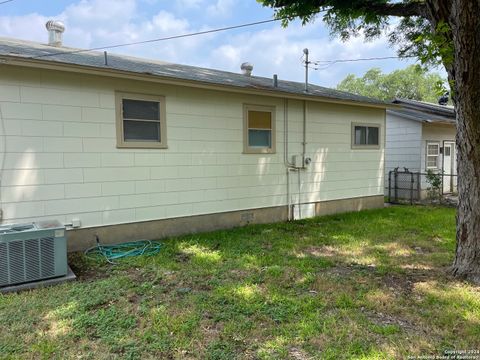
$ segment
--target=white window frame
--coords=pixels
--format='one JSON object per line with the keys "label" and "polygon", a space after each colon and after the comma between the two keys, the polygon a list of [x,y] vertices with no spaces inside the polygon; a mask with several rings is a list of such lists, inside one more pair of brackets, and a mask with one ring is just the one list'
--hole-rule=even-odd
{"label": "white window frame", "polygon": [[[117,148],[142,148],[167,149],[167,136],[166,113],[166,102],[164,96],[130,93],[117,91],[115,94],[116,114],[117,145]],[[123,99],[131,100],[148,101],[158,102],[160,107],[160,117],[159,121],[160,125],[159,127],[160,131],[160,141],[125,141],[124,136],[124,127],[123,106]]]}
{"label": "white window frame", "polygon": [[[439,168],[440,148],[440,143],[436,141],[428,141],[426,142],[425,155],[426,155],[425,160],[425,166],[427,170],[438,170]],[[435,145],[437,149],[437,153],[434,155],[429,155],[429,154],[428,150],[430,145]],[[429,166],[428,162],[429,157],[435,157],[436,159],[436,164],[433,168],[433,166]]]}
{"label": "white window frame", "polygon": [[[351,127],[351,148],[354,149],[379,149],[381,148],[382,138],[382,127],[380,124],[368,123],[358,123],[352,122]],[[368,142],[368,128],[370,128],[374,127],[378,129],[378,144],[356,144],[355,141],[355,128],[358,127],[365,127],[367,128],[366,133],[366,138]]]}
{"label": "white window frame", "polygon": [[[248,154],[272,154],[276,152],[276,110],[275,106],[254,105],[250,104],[244,104],[243,108],[244,126],[243,136],[244,138],[244,148],[243,153]],[[249,111],[271,112],[271,147],[253,147],[249,146],[249,137],[248,116]]]}

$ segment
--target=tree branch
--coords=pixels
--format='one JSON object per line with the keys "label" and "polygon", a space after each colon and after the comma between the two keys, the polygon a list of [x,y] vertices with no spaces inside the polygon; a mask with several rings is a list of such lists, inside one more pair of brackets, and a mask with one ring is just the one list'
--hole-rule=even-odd
{"label": "tree branch", "polygon": [[[274,8],[286,9],[290,8],[296,10],[317,8],[318,9],[339,8],[345,10],[355,11],[373,14],[380,16],[387,16],[404,17],[417,16],[427,18],[428,14],[427,8],[424,0],[414,0],[409,2],[391,3],[387,3],[376,0],[363,0],[353,1],[352,4],[347,5],[341,0],[311,0],[306,2],[297,0],[263,0],[263,4]],[[300,11],[299,15],[304,15]]]}
{"label": "tree branch", "polygon": [[421,1],[417,1],[406,3],[393,3],[381,4],[374,2],[368,1],[363,2],[359,2],[358,9],[362,8],[374,13],[378,15],[386,16],[405,17],[414,16],[427,17],[427,8],[425,2]]}

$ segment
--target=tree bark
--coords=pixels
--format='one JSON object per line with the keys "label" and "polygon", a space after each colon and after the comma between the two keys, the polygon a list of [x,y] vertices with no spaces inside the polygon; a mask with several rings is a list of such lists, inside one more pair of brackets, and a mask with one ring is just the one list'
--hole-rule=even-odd
{"label": "tree bark", "polygon": [[[295,14],[291,16],[303,18],[308,17],[313,9],[321,9],[325,7],[338,8],[345,12],[350,5],[350,11],[368,15],[373,13],[382,16],[417,16],[427,18],[432,26],[432,33],[435,33],[442,22],[449,25],[450,31],[439,35],[446,36],[445,44],[453,44],[453,61],[443,60],[452,86],[457,119],[457,136],[456,141],[459,202],[457,214],[456,255],[452,270],[455,275],[480,284],[480,0],[423,0],[404,2],[383,2],[376,0],[368,0],[349,2],[347,7],[341,0],[261,0],[265,6],[290,10]],[[296,12],[305,8],[306,13]]]}
{"label": "tree bark", "polygon": [[457,118],[457,143],[459,187],[459,204],[457,216],[457,242],[456,255],[453,270],[455,275],[480,283],[480,4],[478,0],[454,0],[452,6],[452,32],[454,40],[455,54],[454,70],[455,82],[455,99]]}
{"label": "tree bark", "polygon": [[453,272],[456,276],[467,279],[476,283],[480,283],[480,0],[432,0],[427,2],[433,26],[440,21],[446,21],[451,27],[452,40],[454,45],[454,60],[452,64],[446,64],[449,79],[453,81],[454,98],[457,120],[457,136],[456,140],[459,204],[457,214],[456,254],[453,266]]}

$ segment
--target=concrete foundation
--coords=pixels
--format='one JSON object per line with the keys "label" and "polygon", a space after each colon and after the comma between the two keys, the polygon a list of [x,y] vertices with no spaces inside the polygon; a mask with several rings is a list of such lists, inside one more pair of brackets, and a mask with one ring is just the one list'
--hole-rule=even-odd
{"label": "concrete foundation", "polygon": [[315,212],[316,216],[321,216],[333,214],[364,210],[368,209],[381,208],[384,206],[384,198],[383,194],[378,196],[362,197],[358,198],[335,200],[331,201],[317,202],[315,205]]}
{"label": "concrete foundation", "polygon": [[[155,220],[151,221],[130,223],[70,230],[67,231],[68,251],[82,251],[96,245],[95,236],[98,235],[102,244],[113,244],[144,239],[161,239],[167,237],[226,229],[253,224],[262,224],[286,221],[288,216],[287,206],[273,207],[202,215]],[[383,195],[374,196],[319,202],[315,204],[315,214],[319,216],[331,214],[383,207],[384,203]]]}

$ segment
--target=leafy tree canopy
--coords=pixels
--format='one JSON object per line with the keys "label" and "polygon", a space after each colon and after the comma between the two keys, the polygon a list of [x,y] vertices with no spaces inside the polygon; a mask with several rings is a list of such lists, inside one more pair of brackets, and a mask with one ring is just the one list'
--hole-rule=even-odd
{"label": "leafy tree canopy", "polygon": [[276,17],[282,19],[284,27],[293,19],[298,18],[305,24],[319,17],[328,25],[332,36],[340,36],[342,40],[347,40],[351,37],[364,36],[366,40],[372,40],[383,34],[387,34],[390,44],[396,46],[400,57],[416,57],[422,60],[423,64],[432,65],[446,64],[452,61],[453,51],[449,27],[444,23],[437,23],[434,31],[432,24],[428,19],[428,10],[423,0],[318,0],[256,0],[263,5],[275,9]]}
{"label": "leafy tree canopy", "polygon": [[404,69],[396,70],[387,74],[383,73],[379,68],[373,68],[369,70],[361,77],[350,74],[337,85],[337,89],[361,95],[378,98],[383,100],[390,101],[397,97],[407,99],[437,103],[439,95],[438,90],[444,81],[438,73],[432,73],[417,65],[411,65]]}

